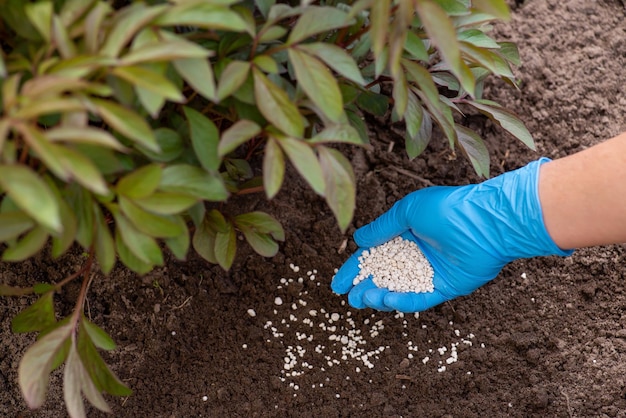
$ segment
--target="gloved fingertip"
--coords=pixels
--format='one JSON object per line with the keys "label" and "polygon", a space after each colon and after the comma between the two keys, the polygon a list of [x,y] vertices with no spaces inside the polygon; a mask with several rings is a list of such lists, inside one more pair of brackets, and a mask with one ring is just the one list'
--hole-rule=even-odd
{"label": "gloved fingertip", "polygon": [[365,291],[363,295],[363,300],[364,304],[371,308],[381,311],[385,311],[386,312],[394,310],[384,304],[385,295],[390,292],[386,289],[376,288]]}
{"label": "gloved fingertip", "polygon": [[371,278],[367,278],[359,283],[351,289],[348,295],[348,301],[351,306],[358,309],[362,309],[367,307],[363,299],[365,292],[371,289],[376,287]]}
{"label": "gloved fingertip", "polygon": [[384,304],[393,309],[406,313],[420,312],[431,308],[449,299],[436,290],[434,292],[418,293],[409,292],[407,293],[391,292],[385,296]]}
{"label": "gloved fingertip", "polygon": [[338,294],[343,294],[348,293],[353,286],[354,279],[358,274],[360,270],[358,266],[359,262],[358,259],[364,249],[359,249],[342,265],[333,278],[331,282],[331,287],[332,291]]}

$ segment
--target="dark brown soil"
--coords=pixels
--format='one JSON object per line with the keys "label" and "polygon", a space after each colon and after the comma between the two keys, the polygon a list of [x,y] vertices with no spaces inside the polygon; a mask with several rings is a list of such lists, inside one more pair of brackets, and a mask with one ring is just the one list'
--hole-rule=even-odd
{"label": "dark brown soil", "polygon": [[[423,313],[418,317],[351,309],[328,288],[333,272],[354,248],[338,253],[347,235],[341,235],[327,206],[294,175],[279,196],[269,203],[251,197],[232,211],[267,210],[282,220],[288,238],[275,259],[263,259],[241,245],[238,261],[228,274],[193,257],[186,264],[172,260],[142,279],[120,268],[108,278],[98,277],[91,288],[87,312],[92,319],[111,334],[120,347],[104,356],[117,375],[135,391],[130,398],[106,397],[118,417],[622,417],[626,415],[626,321],[625,246],[612,246],[579,250],[569,258],[541,258],[511,263],[494,281],[474,293]],[[492,176],[513,169],[543,155],[554,158],[573,153],[626,130],[626,14],[620,0],[528,0],[515,8],[512,22],[496,26],[501,38],[517,41],[524,64],[516,71],[522,81],[520,92],[494,82],[485,95],[519,114],[537,139],[538,152],[528,150],[478,116],[469,121],[487,140],[492,153]],[[440,142],[431,145],[424,155],[411,162],[403,155],[401,138],[394,127],[382,121],[372,121],[372,149],[350,151],[360,185],[354,228],[372,220],[406,193],[429,184],[459,184],[478,181],[463,158],[457,158]],[[17,388],[17,364],[34,336],[10,334],[10,319],[32,299],[0,299],[0,415],[10,417],[63,417],[62,374],[54,372],[47,402],[39,412],[29,412]],[[0,282],[18,285],[60,279],[74,271],[82,261],[79,255],[51,262],[45,257],[18,265],[0,265]],[[346,334],[360,332],[359,348],[369,359],[342,357],[342,342],[333,339]],[[60,315],[70,312],[79,289],[71,285],[57,298]],[[446,364],[454,345],[459,361]],[[296,366],[286,371],[285,358]],[[91,409],[89,416],[105,415]]]}

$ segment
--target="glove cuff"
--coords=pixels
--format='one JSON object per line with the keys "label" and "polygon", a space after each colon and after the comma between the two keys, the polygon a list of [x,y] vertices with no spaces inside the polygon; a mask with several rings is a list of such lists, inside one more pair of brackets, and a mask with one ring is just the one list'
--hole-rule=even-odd
{"label": "glove cuff", "polygon": [[[566,256],[570,255],[575,251],[572,249],[565,250],[558,247],[548,232],[545,225],[541,203],[539,196],[539,183],[540,169],[541,165],[551,161],[549,158],[543,157],[511,173],[517,177],[514,186],[516,190],[524,190],[528,192],[524,198],[525,202],[518,202],[520,210],[518,221],[520,225],[519,231],[528,234],[529,245],[518,247],[522,254],[518,254],[516,258],[529,258],[539,256],[547,256],[551,255]],[[514,197],[510,203],[514,203],[517,198]],[[511,194],[515,197],[515,193]]]}

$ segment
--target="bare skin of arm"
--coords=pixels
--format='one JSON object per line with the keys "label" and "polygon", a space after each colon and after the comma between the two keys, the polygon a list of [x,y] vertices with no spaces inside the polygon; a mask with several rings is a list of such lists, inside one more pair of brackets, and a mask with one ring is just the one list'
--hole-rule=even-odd
{"label": "bare skin of arm", "polygon": [[566,249],[620,243],[626,243],[626,132],[609,140],[567,157],[552,161],[542,165],[539,178],[539,196],[542,206],[544,221],[548,232],[559,248]]}

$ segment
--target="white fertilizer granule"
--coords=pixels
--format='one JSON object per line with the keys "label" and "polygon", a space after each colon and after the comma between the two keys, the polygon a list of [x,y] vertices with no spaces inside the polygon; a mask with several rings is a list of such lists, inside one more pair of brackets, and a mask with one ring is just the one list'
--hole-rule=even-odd
{"label": "white fertilizer granule", "polygon": [[359,258],[359,275],[353,280],[355,285],[370,276],[377,287],[384,288],[397,292],[413,292],[417,293],[430,292],[434,290],[433,280],[434,272],[432,266],[426,257],[414,242],[400,237],[396,238],[376,247],[364,251]]}

